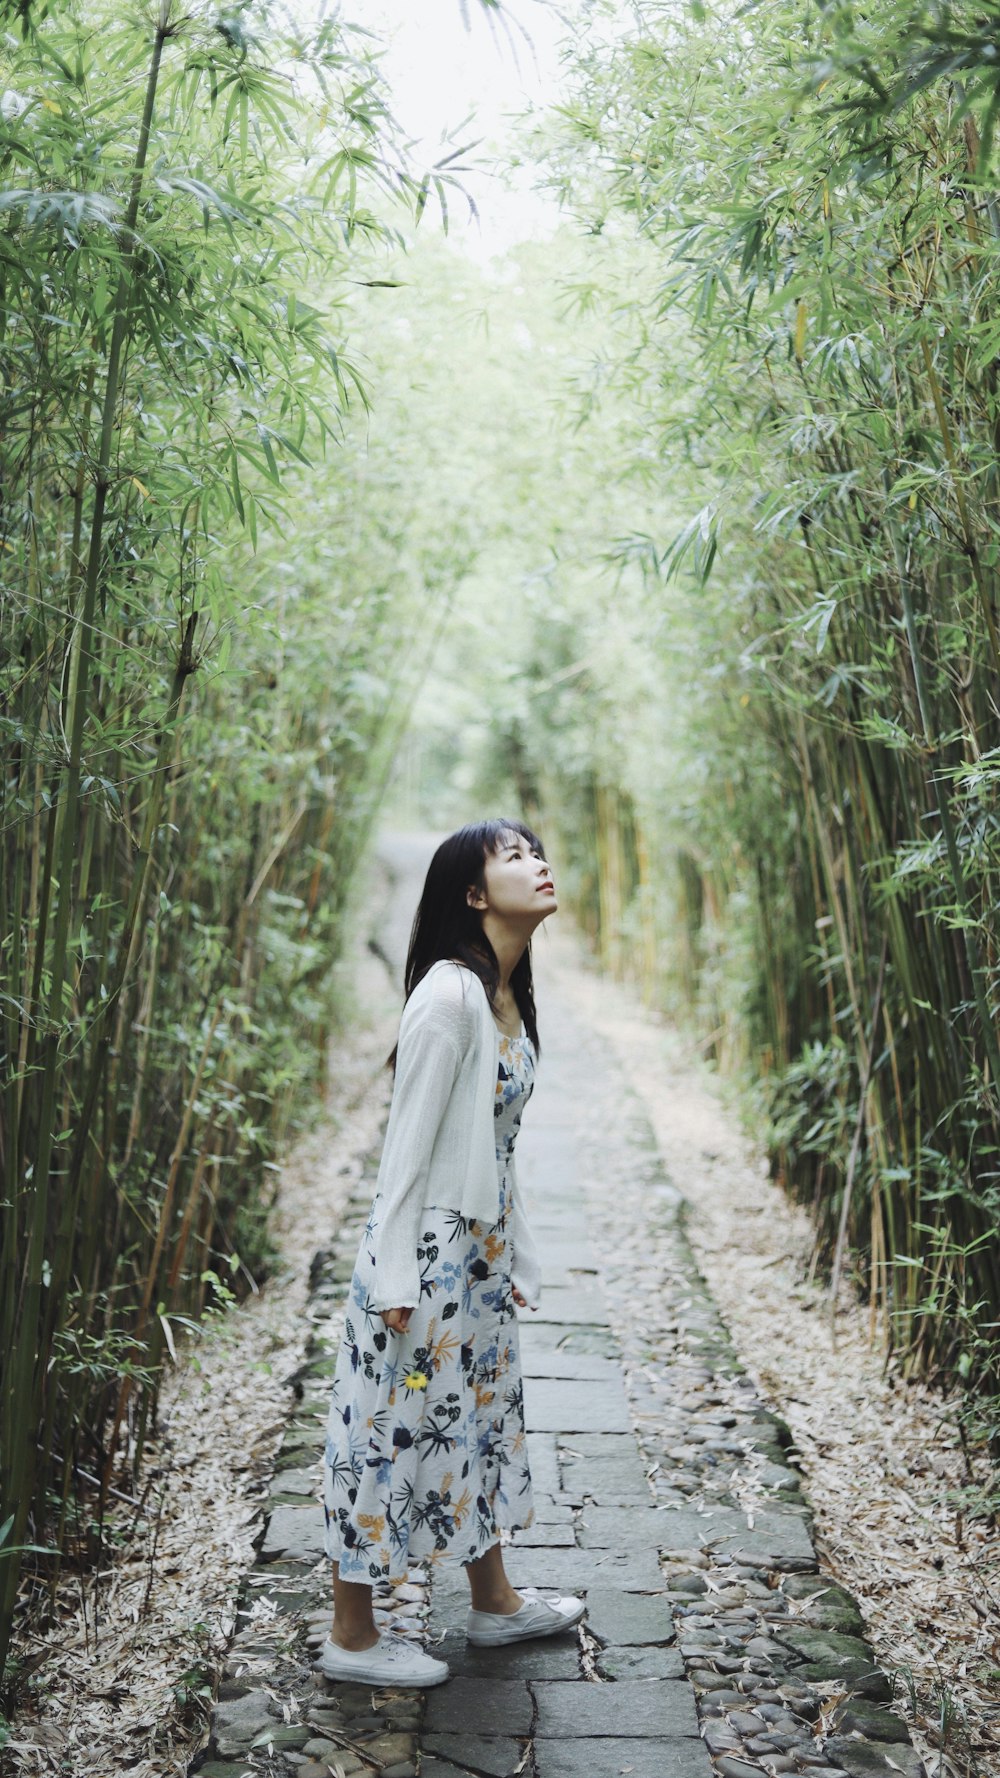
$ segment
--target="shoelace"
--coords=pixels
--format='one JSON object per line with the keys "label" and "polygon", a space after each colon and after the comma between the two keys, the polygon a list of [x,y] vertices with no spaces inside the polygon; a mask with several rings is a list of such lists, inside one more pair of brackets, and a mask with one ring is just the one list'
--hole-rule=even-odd
{"label": "shoelace", "polygon": [[423,1651],[406,1642],[403,1638],[393,1635],[391,1641],[388,1636],[383,1636],[381,1650],[390,1662],[397,1662],[401,1660],[417,1658],[424,1659]]}

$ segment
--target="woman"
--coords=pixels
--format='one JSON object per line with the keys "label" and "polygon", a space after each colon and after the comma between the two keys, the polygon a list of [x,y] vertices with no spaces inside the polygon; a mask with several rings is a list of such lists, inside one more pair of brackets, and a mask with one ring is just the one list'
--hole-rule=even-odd
{"label": "woman", "polygon": [[540,1269],[516,1180],[513,1149],[539,1051],[530,959],[531,934],[557,906],[552,875],[539,839],[519,821],[491,820],[465,827],[442,843],[431,861],[411,934],[391,1105],[373,1204],[355,1266],[327,1427],[324,1499],[327,1552],[333,1562],[334,1619],[317,1666],[332,1679],[431,1687],[449,1678],[448,1665],[375,1628],[371,1590],[376,1582],[401,1580],[414,1560],[464,1562],[472,1593],[466,1633],[474,1643],[493,1645],[562,1631],[582,1618],[583,1602],[514,1591],[504,1571],[499,1532],[528,1526],[533,1516],[515,1307],[537,1307]]}

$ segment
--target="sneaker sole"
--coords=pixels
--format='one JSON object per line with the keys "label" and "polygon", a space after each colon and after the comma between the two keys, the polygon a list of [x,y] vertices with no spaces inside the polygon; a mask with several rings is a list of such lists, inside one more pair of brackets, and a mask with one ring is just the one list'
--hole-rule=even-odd
{"label": "sneaker sole", "polygon": [[577,1614],[557,1620],[554,1624],[525,1633],[507,1634],[496,1634],[467,1632],[467,1641],[475,1646],[499,1646],[518,1642],[545,1638],[574,1628],[582,1621],[586,1609],[584,1605]]}
{"label": "sneaker sole", "polygon": [[415,1689],[428,1689],[446,1682],[452,1676],[450,1669],[439,1675],[423,1679],[403,1679],[396,1673],[376,1672],[371,1669],[353,1668],[347,1672],[333,1672],[321,1662],[315,1662],[312,1670],[337,1683],[355,1683],[394,1687],[402,1690]]}

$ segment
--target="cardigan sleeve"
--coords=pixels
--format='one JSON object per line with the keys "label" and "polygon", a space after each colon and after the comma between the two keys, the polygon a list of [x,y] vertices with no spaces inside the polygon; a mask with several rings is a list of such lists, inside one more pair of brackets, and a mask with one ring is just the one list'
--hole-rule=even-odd
{"label": "cardigan sleeve", "polygon": [[472,1033],[461,984],[449,971],[441,971],[423,993],[419,985],[404,1009],[398,1041],[395,1080],[376,1187],[384,1200],[378,1231],[370,1303],[375,1310],[418,1306],[420,1298],[420,1278],[416,1252],[429,1168],[435,1140]]}
{"label": "cardigan sleeve", "polygon": [[534,1237],[528,1219],[521,1189],[517,1179],[515,1161],[512,1155],[509,1164],[512,1187],[512,1213],[510,1222],[512,1250],[511,1281],[523,1296],[530,1308],[536,1308],[539,1302],[541,1285],[540,1261]]}

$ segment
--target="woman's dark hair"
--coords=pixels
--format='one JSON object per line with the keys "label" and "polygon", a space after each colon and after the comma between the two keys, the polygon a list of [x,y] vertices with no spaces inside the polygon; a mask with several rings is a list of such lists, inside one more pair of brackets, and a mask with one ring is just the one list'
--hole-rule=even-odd
{"label": "woman's dark hair", "polygon": [[[483,889],[485,857],[496,854],[511,833],[521,837],[544,858],[544,850],[537,834],[518,820],[491,819],[465,826],[440,843],[430,863],[412,926],[404,978],[406,1000],[430,968],[438,960],[453,959],[470,968],[483,983],[491,1008],[495,1005],[500,976],[498,959],[482,927],[480,913],[467,902],[467,889],[473,885]],[[540,1055],[529,942],[510,977],[510,983],[526,1032]],[[389,1063],[395,1065],[395,1049]]]}

